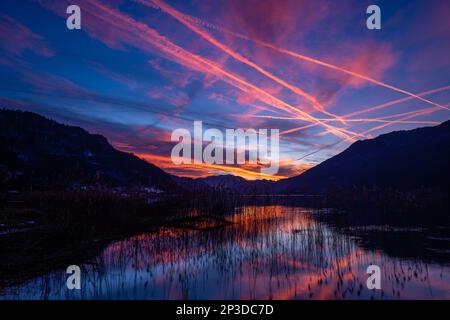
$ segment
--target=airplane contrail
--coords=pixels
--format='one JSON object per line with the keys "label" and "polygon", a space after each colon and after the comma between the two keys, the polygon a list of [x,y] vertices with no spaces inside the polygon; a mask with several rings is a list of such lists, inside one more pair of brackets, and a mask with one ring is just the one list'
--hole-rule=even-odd
{"label": "airplane contrail", "polygon": [[[182,15],[184,19],[211,29],[231,35],[238,38],[256,43],[260,45],[290,56],[322,66],[331,69],[336,70],[372,83],[409,96],[440,108],[450,111],[450,108],[436,103],[411,92],[380,81],[367,76],[338,66],[321,60],[298,53],[290,50],[277,47],[270,43],[258,39],[254,39],[244,35],[237,33],[225,28],[216,25],[193,16],[188,15],[183,13]],[[163,10],[156,2],[153,8]],[[133,1],[145,4],[144,0],[135,0]]]}
{"label": "airplane contrail", "polygon": [[[441,91],[448,90],[450,86],[440,88],[424,92],[419,94],[415,94],[352,71],[288,50],[276,47],[274,45],[259,40],[255,40],[245,36],[239,35],[241,37],[289,55],[333,69],[337,70],[362,79],[386,88],[408,95],[408,97],[392,101],[387,103],[363,110],[358,111],[341,117],[331,114],[327,114],[340,121],[353,122],[383,122],[388,123],[384,126],[391,124],[398,123],[435,124],[437,122],[427,121],[423,121],[407,122],[400,120],[364,119],[355,119],[351,121],[346,118],[356,115],[384,108],[395,104],[413,99],[417,99],[428,103],[443,109],[450,110],[449,108],[433,102],[427,99],[423,98],[423,96]],[[214,45],[232,56],[238,60],[251,66],[265,75],[288,88],[292,91],[301,95],[303,92],[279,79],[278,79],[255,64],[238,54],[219,42],[209,34],[194,26],[192,22],[205,26],[213,26],[209,23],[204,23],[200,19],[187,15],[176,10],[163,2],[159,0],[151,0],[156,6],[156,7],[169,14],[176,19]],[[298,131],[315,125],[309,125],[285,131],[283,133]],[[148,1],[138,0],[141,4],[148,4]],[[308,97],[310,101],[314,104],[315,100]],[[327,121],[324,118],[318,120]],[[227,29],[221,28],[223,31]]]}
{"label": "airplane contrail", "polygon": [[[395,124],[393,123],[415,124],[437,124],[441,123],[436,121],[420,120],[409,121],[395,120],[388,120],[381,118],[359,118],[357,119],[348,119],[345,121],[350,122],[362,122],[366,123],[375,122],[390,123]],[[304,118],[298,117],[290,117],[276,116],[258,115],[254,115],[250,117],[259,118],[273,119],[286,120],[304,120]],[[326,122],[334,122],[338,121],[337,119],[323,118],[316,118],[319,120]]]}
{"label": "airplane contrail", "polygon": [[[260,179],[264,179],[276,181],[280,179],[288,178],[287,176],[266,174],[258,172],[253,171],[239,167],[228,165],[211,164],[203,163],[198,164],[194,163],[187,163],[182,165],[185,168],[190,168],[194,170],[211,169],[215,170],[219,170],[228,172],[238,174],[247,178]],[[174,165],[170,157],[171,156],[163,156],[155,154],[147,153],[135,153],[135,155],[152,163],[162,166],[167,169],[168,168],[178,168],[180,165]]]}
{"label": "airplane contrail", "polygon": [[[188,28],[219,49],[231,56],[235,59],[251,67],[267,77],[288,89],[311,102],[313,106],[316,110],[339,120],[345,124],[345,120],[336,115],[326,111],[324,106],[313,96],[307,93],[300,88],[290,84],[264,69],[255,63],[249,60],[240,54],[234,51],[224,44],[220,42],[203,29],[197,25],[192,24],[189,20],[184,17],[184,14],[178,11],[169,5],[159,0],[150,0],[154,3],[164,12],[168,14],[180,22]],[[149,5],[149,1],[139,0],[139,3],[145,5]]]}
{"label": "airplane contrail", "polygon": [[[376,106],[361,110],[350,113],[343,116],[344,118],[351,117],[357,115],[374,111],[394,105],[400,103],[414,99],[416,98],[414,97],[409,96],[403,98],[390,101]],[[419,96],[424,96],[448,90],[450,89],[450,86],[445,86],[439,88],[430,90],[420,93],[416,94]]]}
{"label": "airplane contrail", "polygon": [[[117,22],[121,22],[128,26],[138,33],[139,39],[152,46],[173,59],[173,61],[200,72],[217,76],[225,82],[258,99],[273,107],[287,112],[291,114],[305,117],[310,121],[318,124],[337,136],[352,142],[356,140],[351,136],[359,134],[350,131],[332,126],[317,119],[313,116],[272,95],[263,89],[247,81],[227,70],[210,60],[188,51],[172,42],[168,39],[160,34],[155,30],[142,23],[140,23],[108,6],[95,2],[90,3],[98,9],[90,13],[96,16],[100,15],[100,19],[106,20],[100,13],[108,14],[107,18],[120,28],[125,28]],[[127,37],[126,41],[131,41]]]}
{"label": "airplane contrail", "polygon": [[[432,113],[443,109],[437,107],[433,107],[425,109],[419,110],[406,112],[402,114],[388,116],[384,118],[388,118],[398,116],[404,116],[399,121],[405,121],[420,115]],[[341,143],[345,141],[345,139],[340,139],[338,142],[328,145],[323,146],[301,157],[292,161],[300,161],[325,149],[336,146]],[[280,132],[280,135],[305,129],[315,126],[315,124],[311,124],[303,127],[300,127],[284,131],[285,132]],[[366,135],[372,131],[379,130],[394,123],[385,123],[385,124],[374,127],[362,133],[362,134]],[[445,106],[450,107],[450,103]]]}

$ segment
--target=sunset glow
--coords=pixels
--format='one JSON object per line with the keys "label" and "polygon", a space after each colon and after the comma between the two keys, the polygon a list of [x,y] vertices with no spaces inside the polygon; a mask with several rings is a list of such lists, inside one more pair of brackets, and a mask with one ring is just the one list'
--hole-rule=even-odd
{"label": "sunset glow", "polygon": [[[70,31],[65,28],[66,8],[72,2],[64,0],[30,1],[19,9],[2,1],[0,64],[3,77],[0,86],[2,107],[34,111],[68,124],[77,125],[105,136],[118,149],[135,154],[172,174],[185,177],[205,177],[210,175],[231,174],[250,179],[278,180],[296,175],[340,152],[357,140],[368,139],[387,132],[437,124],[450,118],[449,98],[450,80],[450,24],[444,14],[450,12],[449,1],[419,2],[403,6],[404,1],[383,3],[383,30],[371,31],[363,24],[366,4],[358,1],[331,2],[327,1],[286,1],[277,6],[277,1],[214,1],[214,5],[202,1],[128,0],[105,1],[83,0],[77,1],[83,12],[82,30]],[[276,175],[260,174],[260,165],[174,164],[169,157],[174,144],[169,137],[175,128],[189,128],[195,120],[204,122],[206,128],[272,128],[280,130],[280,172]]]}

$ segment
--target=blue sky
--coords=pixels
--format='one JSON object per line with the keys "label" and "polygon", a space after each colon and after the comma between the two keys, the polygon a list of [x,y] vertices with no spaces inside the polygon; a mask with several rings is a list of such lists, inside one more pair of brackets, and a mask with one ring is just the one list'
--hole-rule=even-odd
{"label": "blue sky", "polygon": [[[174,165],[170,160],[172,130],[183,127],[192,130],[193,120],[202,120],[207,128],[280,128],[282,169],[274,179],[295,175],[343,150],[355,140],[373,138],[382,133],[436,124],[449,119],[450,61],[450,3],[444,0],[420,1],[328,1],[276,0],[173,1],[145,0],[77,1],[82,13],[82,30],[67,30],[66,25],[66,7],[73,3],[65,0],[17,1],[5,0],[0,3],[0,96],[2,107],[33,111],[65,123],[81,126],[91,132],[103,134],[118,149],[134,153],[174,174],[194,177],[227,173],[237,174],[251,179],[258,178],[259,169],[252,165],[231,166]],[[382,30],[366,29],[366,7],[371,4],[380,5],[382,17]]]}

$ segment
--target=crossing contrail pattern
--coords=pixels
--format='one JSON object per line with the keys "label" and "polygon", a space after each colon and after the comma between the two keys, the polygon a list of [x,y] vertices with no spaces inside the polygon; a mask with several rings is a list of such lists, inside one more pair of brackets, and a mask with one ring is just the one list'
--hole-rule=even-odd
{"label": "crossing contrail pattern", "polygon": [[[408,91],[383,82],[370,77],[338,66],[333,64],[286,49],[280,48],[270,43],[257,39],[252,38],[232,31],[189,15],[179,13],[179,16],[185,21],[189,21],[193,23],[225,33],[244,40],[253,42],[276,51],[296,58],[302,60],[310,62],[327,68],[345,73],[352,76],[369,82],[382,87],[407,95],[411,97],[446,110],[450,110],[450,108],[441,105],[431,101],[421,96]],[[153,8],[158,8],[165,11],[167,6],[163,5],[160,0],[151,0],[153,3]],[[137,2],[148,5],[149,1],[141,0],[134,0]]]}
{"label": "crossing contrail pattern", "polygon": [[[53,55],[66,49],[57,43],[58,35],[48,31],[55,22],[50,19],[47,28],[30,28],[26,18],[12,11],[0,21],[2,34],[10,34],[9,30],[18,30],[13,39],[3,38],[0,63],[2,67],[9,68],[19,86],[1,83],[2,101],[12,101],[17,98],[18,103],[44,106],[62,113],[57,107],[62,101],[75,114],[83,115],[90,119],[97,117],[140,131],[142,123],[158,132],[158,137],[193,119],[204,119],[204,126],[226,128],[280,128],[282,163],[289,165],[313,165],[323,155],[329,156],[356,141],[400,128],[438,124],[447,118],[450,107],[447,103],[450,86],[444,65],[446,60],[431,61],[435,53],[415,42],[415,34],[394,43],[388,32],[381,40],[367,39],[358,32],[320,27],[324,17],[339,15],[331,3],[324,12],[315,12],[316,7],[303,7],[302,1],[257,7],[239,2],[232,5],[227,2],[211,6],[197,2],[189,3],[160,0],[137,0],[115,1],[79,0],[83,15],[83,29],[74,40],[82,49],[85,44],[92,46],[92,52],[75,52],[81,56],[82,66],[77,74],[57,73],[62,62],[75,68],[70,54],[53,59]],[[278,176],[262,177],[252,173],[253,168],[248,166],[230,167],[211,166],[189,166],[188,172],[228,172],[245,177],[275,179],[292,176],[284,171]],[[129,149],[173,172],[179,169],[170,166],[167,156],[153,143],[147,150],[142,142]],[[33,0],[39,6],[63,19],[68,18],[65,9],[73,3],[69,0]],[[435,26],[427,29],[430,37],[442,31]],[[402,79],[407,77],[414,85],[405,90]],[[326,58],[321,52],[333,52],[327,48],[334,50],[335,57]],[[134,144],[117,139],[118,145],[127,146]],[[444,44],[447,37],[439,35],[438,40]],[[352,11],[349,22],[358,17]],[[107,106],[111,114],[101,114]],[[93,87],[92,82],[98,80],[100,85]],[[146,133],[146,138],[151,140],[154,135]],[[122,119],[123,112],[127,112],[127,119]],[[34,67],[43,61],[41,69]],[[447,50],[443,45],[439,53]]]}

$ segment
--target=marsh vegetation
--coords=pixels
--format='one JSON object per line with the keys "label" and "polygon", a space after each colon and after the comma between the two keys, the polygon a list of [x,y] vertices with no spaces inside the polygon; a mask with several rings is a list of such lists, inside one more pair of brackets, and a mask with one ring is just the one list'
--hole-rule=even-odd
{"label": "marsh vegetation", "polygon": [[[221,217],[230,223],[214,228],[191,228],[184,225],[164,225],[149,231],[110,242],[80,264],[82,268],[82,290],[67,291],[65,284],[66,276],[63,267],[3,289],[1,295],[3,299],[224,299],[353,299],[450,298],[450,272],[448,245],[448,229],[439,229],[439,236],[435,229],[425,228],[374,226],[343,226],[323,218],[332,214],[332,210],[308,209],[297,205],[277,204],[261,199],[258,205],[252,204],[239,205]],[[384,231],[399,237],[407,235],[412,239],[429,238],[428,247],[422,248],[414,255],[412,250],[403,255],[401,251],[388,249],[396,242],[376,243],[369,239],[382,236]],[[373,291],[366,288],[366,267],[371,264],[378,264],[382,271],[382,290]],[[198,208],[190,208],[185,213],[185,218],[198,215]]]}

